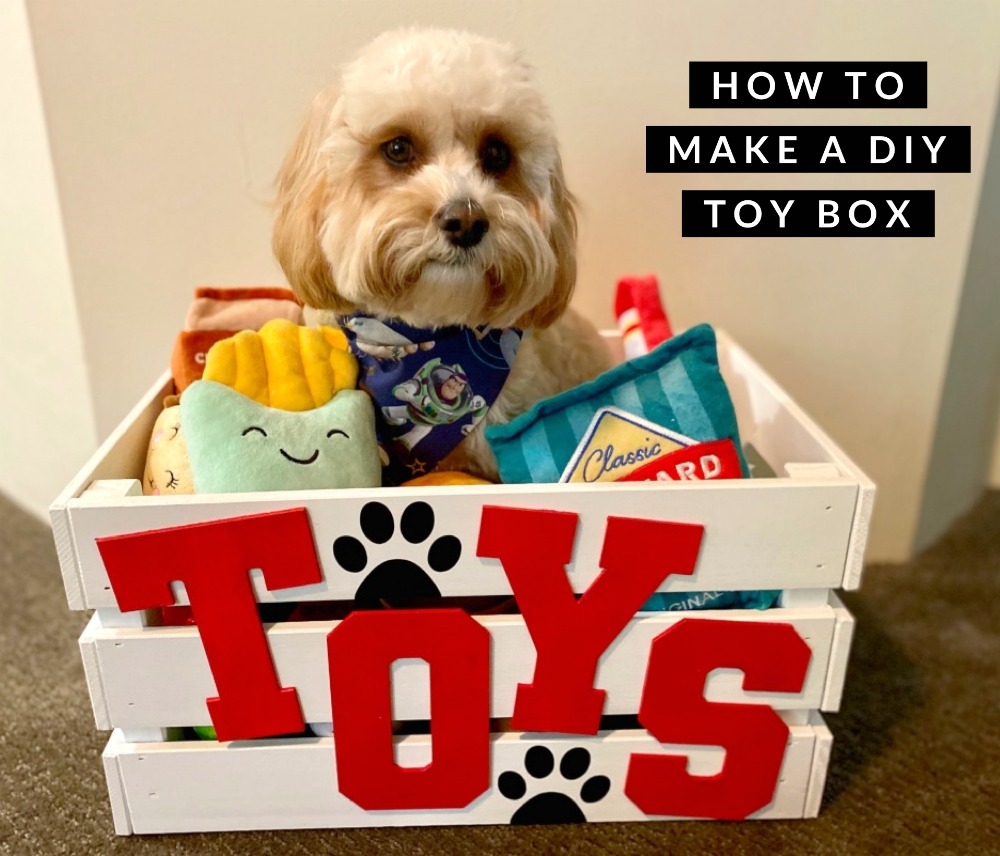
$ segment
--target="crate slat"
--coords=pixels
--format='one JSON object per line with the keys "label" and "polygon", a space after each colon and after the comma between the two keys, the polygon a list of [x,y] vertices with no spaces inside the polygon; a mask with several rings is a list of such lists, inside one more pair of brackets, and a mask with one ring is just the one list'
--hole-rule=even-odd
{"label": "crate slat", "polygon": [[[491,738],[491,788],[465,809],[366,812],[339,793],[334,758],[334,738],[256,741],[241,744],[189,743],[124,744],[113,738],[105,754],[116,760],[134,833],[268,829],[487,824],[508,824],[519,807],[540,793],[560,793],[573,800],[589,821],[622,821],[678,819],[645,815],[622,792],[628,760],[632,753],[689,754],[689,773],[710,776],[719,770],[722,750],[709,747],[666,747],[641,731],[613,731],[586,738],[506,733]],[[751,815],[752,819],[802,818],[806,812],[811,781],[822,780],[824,754],[815,750],[825,728],[811,724],[791,726],[779,779],[771,805]],[[548,746],[557,767],[546,779],[536,780],[524,771],[524,754],[533,746]],[[590,753],[590,768],[575,782],[561,777],[557,764],[566,751],[582,746]],[[427,737],[411,736],[398,740],[397,762],[405,766],[419,765],[427,759]],[[506,798],[496,785],[501,773],[509,771],[519,774],[527,783],[527,792],[520,801]],[[608,796],[589,804],[579,799],[582,783],[599,774],[611,780]]]}
{"label": "crate slat", "polygon": [[[313,586],[270,593],[257,581],[258,601],[352,600],[362,579],[384,559],[407,559],[426,569],[429,545],[442,535],[453,535],[461,541],[462,556],[453,570],[430,574],[443,596],[494,595],[511,593],[503,568],[494,560],[475,557],[482,507],[488,505],[571,512],[579,515],[575,560],[568,573],[574,590],[582,593],[599,572],[599,559],[608,515],[702,524],[706,532],[695,573],[689,577],[672,577],[661,590],[702,591],[749,589],[833,588],[842,582],[858,487],[844,482],[761,480],[723,483],[499,486],[446,488],[279,492],[236,495],[125,498],[96,505],[75,501],[69,508],[82,574],[83,603],[91,609],[117,605],[95,542],[97,538],[300,507],[307,508],[325,581]],[[421,500],[432,506],[437,526],[426,542],[411,545],[398,531],[386,545],[365,543],[357,518],[362,505],[375,498],[390,509],[397,522],[408,505]],[[332,547],[340,536],[353,536],[365,545],[370,559],[364,573],[348,573],[337,564]]]}
{"label": "crate slat", "polygon": [[[95,616],[81,638],[90,676],[92,668],[98,672],[91,681],[95,709],[107,715],[98,720],[98,727],[137,728],[199,725],[209,723],[204,699],[218,695],[196,627],[102,628]],[[633,620],[601,659],[595,685],[608,691],[605,714],[634,714],[638,709],[651,639],[684,618],[792,624],[813,651],[803,691],[794,694],[742,691],[742,671],[718,668],[705,684],[708,701],[742,701],[768,704],[778,709],[816,709],[828,698],[838,700],[848,657],[848,646],[834,644],[843,613],[829,606],[812,608],[649,613]],[[338,622],[298,622],[269,625],[266,633],[281,686],[296,686],[306,722],[329,722],[330,709],[326,638]],[[512,714],[517,684],[531,682],[535,658],[534,646],[520,616],[482,616],[478,620],[491,633],[491,716],[506,717]],[[407,661],[397,661],[394,672],[395,716],[401,719],[427,719],[429,703],[426,669]]]}

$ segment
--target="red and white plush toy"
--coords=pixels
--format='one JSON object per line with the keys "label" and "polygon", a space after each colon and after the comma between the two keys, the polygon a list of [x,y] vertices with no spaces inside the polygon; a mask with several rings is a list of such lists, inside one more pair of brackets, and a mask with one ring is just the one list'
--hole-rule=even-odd
{"label": "red and white plush toy", "polygon": [[622,339],[626,359],[631,359],[646,353],[673,335],[667,316],[660,297],[658,280],[654,275],[640,277],[632,276],[621,278],[617,285],[615,300],[615,314]]}

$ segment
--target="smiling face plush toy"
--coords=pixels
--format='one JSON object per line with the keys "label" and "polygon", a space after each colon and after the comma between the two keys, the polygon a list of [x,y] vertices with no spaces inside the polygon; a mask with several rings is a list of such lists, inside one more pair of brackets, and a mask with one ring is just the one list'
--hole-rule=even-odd
{"label": "smiling face plush toy", "polygon": [[237,492],[376,486],[380,484],[381,468],[376,446],[374,414],[370,399],[360,390],[342,390],[319,408],[297,412],[264,406],[222,384],[201,380],[187,390],[180,405],[197,492]]}
{"label": "smiling face plush toy", "polygon": [[194,383],[182,394],[180,413],[196,493],[241,492],[378,486],[381,482],[381,464],[375,434],[374,408],[367,394],[354,388],[358,366],[341,332],[327,328],[309,329],[284,321],[271,321],[258,332],[245,331],[212,347],[207,358],[204,379]]}

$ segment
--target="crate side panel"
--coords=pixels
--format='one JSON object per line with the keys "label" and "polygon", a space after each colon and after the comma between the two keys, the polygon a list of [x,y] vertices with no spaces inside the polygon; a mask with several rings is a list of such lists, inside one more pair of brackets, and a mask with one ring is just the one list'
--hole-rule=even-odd
{"label": "crate side panel", "polygon": [[718,331],[720,365],[733,399],[744,441],[751,442],[777,472],[789,463],[833,463],[855,484],[870,482],[862,471],[749,354],[722,331]]}
{"label": "crate side panel", "polygon": [[108,788],[114,830],[117,835],[130,835],[133,831],[130,814],[125,793],[125,784],[119,758],[121,752],[127,753],[127,747],[121,731],[115,731],[112,735],[102,754],[102,763]]}
{"label": "crate side panel", "polygon": [[776,471],[780,471],[790,463],[829,463],[835,465],[842,475],[859,488],[843,581],[839,585],[853,590],[860,586],[865,551],[873,510],[876,490],[873,482],[853,461],[749,355],[724,334],[719,334],[720,363],[736,408],[743,442],[752,444]]}
{"label": "crate side panel", "polygon": [[[332,737],[233,744],[190,743],[117,745],[116,750],[133,828],[136,833],[153,833],[263,829],[418,826],[510,823],[516,810],[539,793],[560,793],[574,801],[588,821],[630,821],[676,819],[644,815],[623,793],[627,764],[632,753],[667,754],[668,750],[689,756],[689,771],[694,775],[713,775],[721,763],[721,750],[702,747],[665,747],[643,732],[605,732],[591,738],[543,736],[514,733],[493,735],[491,750],[491,781],[488,790],[465,809],[366,812],[339,793]],[[791,726],[783,763],[772,803],[750,817],[754,819],[801,818],[816,738],[813,726]],[[533,746],[546,746],[557,766],[553,774],[540,782],[525,772],[525,753]],[[561,778],[557,764],[568,750],[579,747],[586,749],[591,760],[585,775],[578,781]],[[405,767],[426,762],[427,737],[408,737],[399,741],[398,760]],[[581,785],[599,775],[611,780],[608,795],[592,804],[580,800]],[[514,773],[524,780],[528,790],[520,800],[504,797],[496,783],[504,772]]]}
{"label": "crate side panel", "polygon": [[815,736],[812,765],[810,770],[803,815],[806,818],[816,818],[819,814],[828,773],[833,741],[833,736],[819,712],[813,711],[810,715],[810,723],[814,730]]}
{"label": "crate side panel", "polygon": [[876,491],[875,485],[869,481],[860,485],[849,544],[847,560],[842,587],[847,590],[854,590],[860,587],[863,572],[865,552],[875,503]]}
{"label": "crate side panel", "polygon": [[830,598],[836,621],[831,649],[830,665],[823,699],[819,709],[828,712],[839,712],[848,667],[855,626],[855,619],[836,595],[831,591]]}
{"label": "crate side panel", "polygon": [[[410,490],[293,492],[163,498],[141,497],[117,500],[96,506],[79,503],[70,510],[83,577],[84,598],[88,609],[116,605],[95,539],[298,507],[307,507],[324,578],[321,584],[271,593],[257,580],[257,598],[262,602],[335,599],[352,600],[362,580],[389,559],[407,559],[427,573],[429,549],[444,534],[458,538],[462,554],[453,567],[432,577],[442,596],[509,594],[511,587],[498,561],[475,556],[483,506],[502,506],[571,513],[579,516],[574,560],[567,570],[574,590],[582,593],[597,575],[608,515],[701,524],[706,530],[694,575],[669,577],[661,591],[697,591],[836,587],[842,579],[858,490],[845,482],[794,482],[790,480],[761,480],[743,482],[591,486],[582,485],[499,486]],[[375,497],[392,512],[397,522],[409,505],[420,500],[432,506],[436,525],[430,537],[422,543],[410,544],[398,530],[386,544],[373,544],[365,540],[358,519],[360,508]],[[337,563],[332,544],[341,537],[354,538],[365,547],[366,564],[361,573],[349,573]]]}
{"label": "crate side panel", "polygon": [[107,438],[54,502],[54,506],[65,506],[84,492],[93,481],[100,480],[134,479],[141,480],[150,436],[155,420],[163,408],[163,398],[173,392],[173,382],[169,371],[164,373],[142,397],[131,411]]}
{"label": "crate side panel", "polygon": [[162,410],[162,398],[174,388],[168,371],[153,385],[50,506],[49,514],[69,608],[75,610],[87,608],[82,577],[82,568],[76,547],[77,543],[68,506],[85,492],[94,481],[102,479],[141,479],[149,436],[158,413]]}
{"label": "crate side panel", "polygon": [[101,661],[98,638],[101,634],[102,628],[98,615],[94,613],[78,641],[79,647],[96,727],[99,730],[109,730],[115,727],[109,709],[101,669]]}
{"label": "crate side panel", "polygon": [[68,606],[72,610],[84,609],[85,596],[80,564],[76,549],[76,541],[73,534],[69,510],[65,506],[54,503],[49,510],[49,517]]}

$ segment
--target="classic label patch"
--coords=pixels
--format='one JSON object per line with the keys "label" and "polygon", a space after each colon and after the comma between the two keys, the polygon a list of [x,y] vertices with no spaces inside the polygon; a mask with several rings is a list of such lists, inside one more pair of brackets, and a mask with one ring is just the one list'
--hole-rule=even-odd
{"label": "classic label patch", "polygon": [[694,445],[696,441],[615,407],[602,407],[596,412],[581,441],[562,474],[559,482],[588,483],[618,480],[653,460],[680,449]]}
{"label": "classic label patch", "polygon": [[742,477],[739,458],[735,445],[729,438],[716,441],[696,444],[685,449],[671,452],[637,468],[620,479],[620,481],[644,481],[738,479]]}

